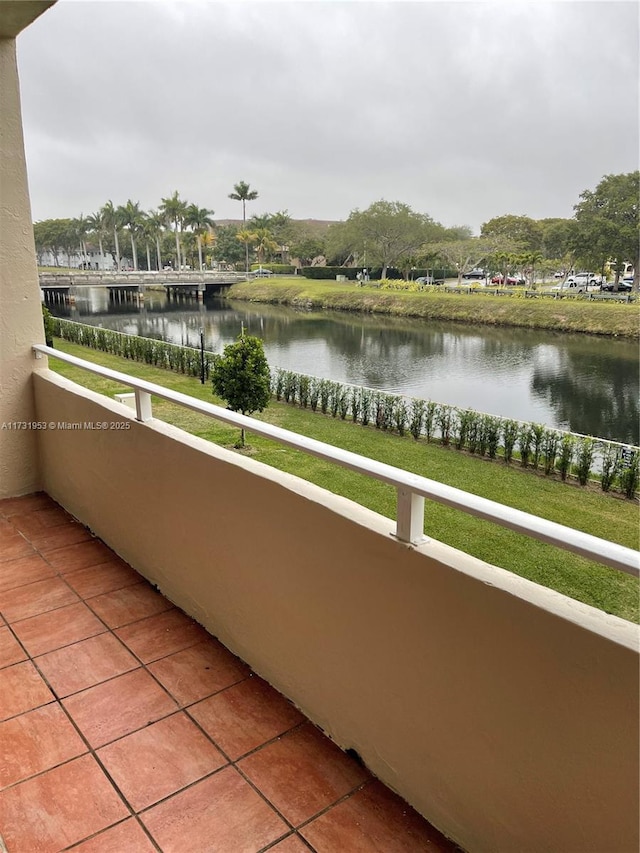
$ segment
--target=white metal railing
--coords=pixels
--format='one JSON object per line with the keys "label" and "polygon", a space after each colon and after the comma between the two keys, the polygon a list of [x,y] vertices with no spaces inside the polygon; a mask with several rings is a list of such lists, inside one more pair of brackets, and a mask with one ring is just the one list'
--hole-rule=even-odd
{"label": "white metal railing", "polygon": [[640,554],[634,550],[541,518],[395,467],[220,407],[126,374],[103,367],[43,345],[33,345],[35,358],[47,355],[132,388],[135,394],[137,420],[144,423],[152,419],[152,395],[285,445],[392,485],[397,492],[396,537],[402,542],[418,544],[424,540],[424,502],[427,498],[497,524],[525,535],[576,553],[595,562],[607,565],[634,576],[640,576]]}

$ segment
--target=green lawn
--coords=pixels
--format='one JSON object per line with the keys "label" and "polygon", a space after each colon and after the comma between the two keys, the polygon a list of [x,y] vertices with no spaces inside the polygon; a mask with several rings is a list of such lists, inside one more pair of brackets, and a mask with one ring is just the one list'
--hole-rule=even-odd
{"label": "green lawn", "polygon": [[[497,462],[477,458],[433,444],[392,435],[273,401],[259,419],[352,451],[635,549],[639,546],[638,504],[593,488],[580,488]],[[578,600],[633,621],[639,621],[638,579],[449,508],[427,501],[425,516],[425,534]],[[396,495],[392,487],[248,433],[247,439],[252,457],[272,466],[297,475],[391,518],[395,517]],[[209,402],[222,403],[212,396],[210,385],[202,386],[198,380],[58,340],[55,348],[133,376],[134,375]],[[160,400],[154,400],[154,415],[193,434],[229,447],[234,445],[240,432],[206,417]],[[108,395],[131,389],[52,359],[51,368],[86,387]]]}

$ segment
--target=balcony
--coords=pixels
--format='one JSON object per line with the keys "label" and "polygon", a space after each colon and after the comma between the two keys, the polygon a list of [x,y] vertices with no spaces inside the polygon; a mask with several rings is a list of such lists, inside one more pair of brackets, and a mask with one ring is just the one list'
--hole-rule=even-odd
{"label": "balcony", "polygon": [[458,849],[351,757],[344,754],[284,698],[187,616],[43,493],[0,502],[0,680],[0,826],[8,853],[66,850],[91,851],[275,851],[289,853],[317,850],[452,851]]}
{"label": "balcony", "polygon": [[[636,853],[638,846],[638,628],[422,536],[424,498],[473,504],[458,494],[386,470],[399,490],[395,522],[312,485],[179,431],[151,417],[149,389],[136,388],[137,412],[78,387],[33,359],[32,343],[43,339],[24,150],[15,38],[53,0],[8,1],[0,35],[0,186],[0,247],[2,422],[127,423],[126,430],[57,429],[26,433],[0,433],[0,507],[0,697],[2,745],[0,768],[0,848],[12,853],[178,851],[354,853],[447,850],[452,847],[408,806],[468,851],[557,851],[561,853]],[[473,512],[534,534],[627,571],[637,572],[636,557],[477,501]]]}
{"label": "balcony", "polygon": [[[33,375],[37,421],[76,424],[126,422],[127,430],[55,429],[37,433],[40,471],[45,492],[107,545],[67,518],[55,531],[34,530],[35,517],[61,516],[38,496],[20,536],[26,536],[55,575],[26,575],[21,584],[63,587],[68,598],[54,599],[56,617],[29,610],[31,598],[22,591],[2,593],[0,611],[35,663],[18,658],[9,669],[31,674],[35,705],[12,711],[9,723],[54,713],[65,727],[77,724],[71,754],[7,789],[5,800],[12,803],[21,789],[47,796],[47,774],[66,774],[76,767],[104,786],[106,816],[66,844],[104,832],[149,832],[163,850],[351,850],[395,850],[381,827],[389,827],[400,851],[452,849],[444,835],[468,850],[628,851],[637,847],[638,785],[638,628],[416,534],[413,499],[399,492],[398,525],[349,501],[153,419],[145,390],[138,389],[138,412],[53,374],[40,360]],[[226,704],[235,694],[258,692],[266,703],[255,713],[231,702],[236,715],[277,721],[261,741],[233,748],[197,709]],[[96,664],[98,684],[89,670],[73,682],[72,653],[95,662],[92,646],[118,649],[116,672],[107,656]],[[29,623],[47,622],[59,646],[28,645]],[[215,832],[248,832],[254,813],[261,828],[257,836],[213,847]],[[199,793],[229,806],[221,824],[209,825]],[[72,619],[58,625],[63,610],[80,610],[93,628],[74,636]],[[127,703],[144,700],[146,690],[156,711],[131,719]],[[44,659],[59,662],[60,692],[39,665]],[[614,548],[610,560],[630,570],[635,557]],[[397,793],[440,831],[435,831],[390,791]],[[187,822],[201,840],[184,842]],[[56,551],[71,562],[50,563]],[[55,705],[42,674],[60,698]],[[93,565],[75,563],[85,551]],[[567,547],[583,548],[579,537]]]}

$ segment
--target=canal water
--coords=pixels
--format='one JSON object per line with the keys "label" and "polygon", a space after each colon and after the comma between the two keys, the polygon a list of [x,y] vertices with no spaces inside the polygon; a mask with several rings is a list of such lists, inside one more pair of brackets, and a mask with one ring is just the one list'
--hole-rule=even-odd
{"label": "canal water", "polygon": [[549,426],[636,445],[640,443],[639,406],[640,363],[637,342],[593,336],[435,322],[328,311],[307,310],[214,299],[201,303],[187,297],[169,301],[163,292],[148,292],[143,307],[132,301],[110,301],[105,289],[91,288],[72,307],[60,304],[49,305],[53,314],[123,332],[198,347],[203,328],[206,349],[219,352],[239,334],[242,328],[262,339],[270,366],[440,402],[524,421],[535,421]]}

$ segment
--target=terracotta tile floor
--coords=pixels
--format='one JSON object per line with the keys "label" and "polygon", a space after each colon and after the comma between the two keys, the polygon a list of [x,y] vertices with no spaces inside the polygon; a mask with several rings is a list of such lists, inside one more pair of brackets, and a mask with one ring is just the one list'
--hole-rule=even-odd
{"label": "terracotta tile floor", "polygon": [[162,596],[43,493],[0,502],[0,850],[10,853],[53,853],[69,849],[81,853],[256,853],[268,850],[277,853],[400,853],[457,851],[456,847],[350,757],[342,752],[288,702],[219,643]]}

